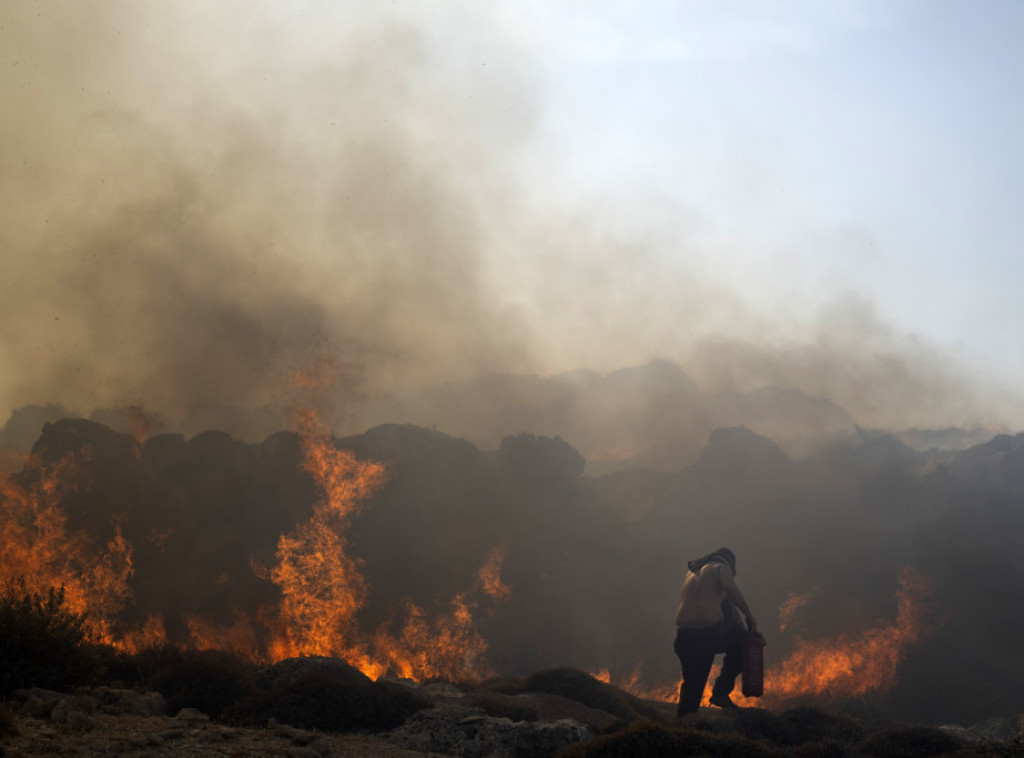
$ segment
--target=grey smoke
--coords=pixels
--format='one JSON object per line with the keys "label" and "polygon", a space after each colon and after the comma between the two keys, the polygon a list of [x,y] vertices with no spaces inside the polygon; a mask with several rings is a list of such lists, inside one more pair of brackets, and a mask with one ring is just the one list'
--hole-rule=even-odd
{"label": "grey smoke", "polygon": [[[680,258],[716,253],[688,248],[686,212],[642,197],[633,208],[593,197],[568,198],[556,209],[540,202],[558,158],[540,137],[545,95],[541,62],[498,12],[460,3],[428,11],[411,6],[365,9],[244,3],[17,2],[0,9],[0,142],[0,241],[5,261],[0,285],[0,417],[29,404],[59,403],[86,417],[96,408],[146,407],[190,434],[213,425],[256,439],[287,423],[299,370],[327,381],[315,399],[339,432],[360,430],[379,416],[422,387],[469,380],[480,375],[550,377],[581,368],[607,375],[660,357],[680,364],[704,394],[780,387],[838,403],[860,424],[889,428],[967,425],[1006,418],[1004,397],[980,391],[969,371],[921,340],[890,331],[868,303],[852,298],[826,309],[817,325],[771,323],[731,294],[686,272],[665,279],[647,264],[668,250]],[[661,418],[653,403],[636,418]]]}

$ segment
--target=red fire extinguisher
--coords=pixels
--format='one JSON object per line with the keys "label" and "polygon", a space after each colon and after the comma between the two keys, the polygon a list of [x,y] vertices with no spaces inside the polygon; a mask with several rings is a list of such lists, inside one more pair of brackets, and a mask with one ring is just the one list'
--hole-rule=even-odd
{"label": "red fire extinguisher", "polygon": [[764,650],[765,644],[764,639],[758,634],[748,634],[744,639],[742,646],[742,694],[747,697],[761,697],[763,693]]}

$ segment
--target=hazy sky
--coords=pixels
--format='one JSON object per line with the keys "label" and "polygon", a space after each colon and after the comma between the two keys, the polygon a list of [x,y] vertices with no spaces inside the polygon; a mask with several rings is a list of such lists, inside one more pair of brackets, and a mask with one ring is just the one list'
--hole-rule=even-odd
{"label": "hazy sky", "polygon": [[61,402],[76,408],[134,403],[181,412],[194,403],[256,405],[281,401],[296,370],[329,373],[349,402],[426,382],[492,371],[549,373],[587,367],[608,371],[662,357],[679,361],[701,382],[740,389],[778,383],[836,399],[858,416],[858,397],[881,424],[887,403],[902,413],[893,423],[1019,423],[1024,407],[1007,398],[1024,377],[1019,242],[1013,215],[1024,195],[1021,149],[1024,4],[1017,2],[872,1],[531,2],[321,2],[2,0],[0,15],[0,414],[26,403]]}
{"label": "hazy sky", "polygon": [[525,21],[543,54],[548,108],[544,121],[570,168],[563,180],[587,191],[615,194],[630,206],[638,198],[662,207],[694,243],[692,251],[665,250],[665,267],[681,256],[704,277],[724,282],[765,311],[807,318],[823,303],[845,292],[862,297],[893,323],[1024,379],[1024,299],[1019,294],[1023,257],[1018,217],[1024,196],[1024,52],[1019,43],[1024,27],[1024,4],[1011,1],[751,2],[536,3]]}

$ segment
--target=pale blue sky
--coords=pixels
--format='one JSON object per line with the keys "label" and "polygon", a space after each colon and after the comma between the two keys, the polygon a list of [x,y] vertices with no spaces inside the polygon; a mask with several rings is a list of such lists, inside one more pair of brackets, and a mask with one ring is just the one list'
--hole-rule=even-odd
{"label": "pale blue sky", "polygon": [[570,170],[558,183],[574,181],[585,191],[616,192],[676,208],[694,246],[663,254],[683,256],[703,276],[721,279],[765,312],[808,318],[820,304],[846,291],[870,300],[894,326],[991,362],[993,369],[1024,379],[1024,309],[1020,212],[1024,194],[1024,46],[1024,3],[1004,0],[964,1],[820,2],[794,0],[783,2],[538,3],[520,16],[544,62],[545,125]]}

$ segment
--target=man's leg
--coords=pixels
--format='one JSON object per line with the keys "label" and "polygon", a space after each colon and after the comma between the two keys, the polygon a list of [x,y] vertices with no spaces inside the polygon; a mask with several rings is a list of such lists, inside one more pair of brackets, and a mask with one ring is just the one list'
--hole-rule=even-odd
{"label": "man's leg", "polygon": [[744,630],[733,628],[724,631],[719,651],[726,654],[719,674],[712,689],[712,701],[729,708],[732,704],[729,697],[734,688],[736,679],[742,671],[742,646]]}
{"label": "man's leg", "polygon": [[690,629],[680,628],[677,633],[675,651],[680,660],[682,673],[679,701],[677,708],[677,716],[698,712],[699,707],[715,655],[713,640],[704,629]]}

